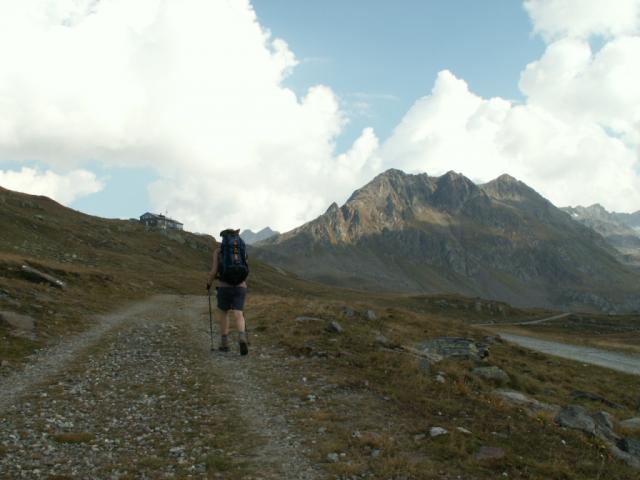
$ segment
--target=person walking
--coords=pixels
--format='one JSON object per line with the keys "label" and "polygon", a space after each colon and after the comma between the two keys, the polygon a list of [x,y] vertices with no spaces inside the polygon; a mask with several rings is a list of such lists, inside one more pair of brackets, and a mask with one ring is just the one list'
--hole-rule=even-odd
{"label": "person walking", "polygon": [[219,233],[222,238],[221,244],[214,249],[212,269],[209,273],[207,281],[207,290],[210,291],[212,285],[215,285],[216,291],[217,303],[214,315],[219,325],[221,338],[218,350],[224,352],[229,351],[229,317],[233,316],[237,328],[239,349],[241,355],[248,355],[248,346],[244,315],[244,306],[246,298],[247,288],[246,279],[249,273],[248,259],[244,242],[239,235],[240,229],[226,229]]}

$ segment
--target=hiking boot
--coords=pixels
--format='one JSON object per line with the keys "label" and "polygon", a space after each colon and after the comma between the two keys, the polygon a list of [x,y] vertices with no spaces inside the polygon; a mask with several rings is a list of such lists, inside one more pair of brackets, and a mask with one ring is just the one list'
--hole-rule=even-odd
{"label": "hiking boot", "polygon": [[240,332],[239,335],[239,342],[240,354],[244,356],[248,354],[248,346],[247,337],[245,332]]}
{"label": "hiking boot", "polygon": [[218,349],[221,352],[229,352],[228,336],[224,335],[225,336],[221,336],[221,340]]}

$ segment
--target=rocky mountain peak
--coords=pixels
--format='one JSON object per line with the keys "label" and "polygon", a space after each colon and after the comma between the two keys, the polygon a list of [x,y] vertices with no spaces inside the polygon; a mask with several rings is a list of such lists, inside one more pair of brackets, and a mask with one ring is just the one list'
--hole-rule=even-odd
{"label": "rocky mountain peak", "polygon": [[339,211],[339,207],[337,203],[335,202],[333,202],[328,208],[325,213],[325,214],[329,214],[338,212]]}
{"label": "rocky mountain peak", "polygon": [[436,189],[431,200],[434,205],[446,210],[456,210],[462,206],[469,198],[479,193],[478,187],[469,179],[463,175],[453,171],[449,171],[437,179],[436,184]]}
{"label": "rocky mountain peak", "polygon": [[250,244],[254,244],[272,237],[276,236],[280,233],[273,230],[267,226],[262,229],[256,233],[249,229],[243,230],[240,235],[244,239],[245,243]]}
{"label": "rocky mountain peak", "polygon": [[505,184],[516,184],[520,183],[520,181],[510,175],[505,173],[496,178],[495,181],[498,182]]}
{"label": "rocky mountain peak", "polygon": [[481,189],[491,197],[497,200],[517,201],[520,202],[526,200],[536,202],[547,202],[544,198],[533,189],[523,182],[507,174],[504,174],[495,179],[479,186]]}

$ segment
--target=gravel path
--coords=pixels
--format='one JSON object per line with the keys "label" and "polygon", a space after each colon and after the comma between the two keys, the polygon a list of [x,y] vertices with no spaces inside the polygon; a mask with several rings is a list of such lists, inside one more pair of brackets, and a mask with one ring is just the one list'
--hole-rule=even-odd
{"label": "gravel path", "polygon": [[106,318],[89,332],[38,356],[30,368],[3,381],[0,396],[0,478],[115,478],[181,478],[312,479],[323,477],[307,460],[303,439],[295,431],[283,405],[288,401],[271,392],[261,378],[280,365],[278,354],[267,346],[252,345],[249,357],[241,357],[234,351],[227,354],[211,353],[209,349],[207,297],[160,296],[134,305]]}
{"label": "gravel path", "polygon": [[24,368],[5,378],[0,378],[0,412],[16,401],[25,390],[45,380],[56,373],[82,351],[93,346],[105,333],[114,328],[126,319],[135,317],[143,312],[161,304],[172,301],[170,297],[156,296],[148,300],[136,303],[116,312],[107,315],[97,316],[97,324],[92,328],[76,336],[69,338],[53,347],[40,352],[32,357],[31,362]]}
{"label": "gravel path", "polygon": [[623,354],[595,348],[591,347],[586,347],[545,340],[527,336],[511,334],[504,332],[498,332],[501,337],[507,340],[527,348],[541,352],[586,363],[604,367],[623,372],[640,375],[640,355]]}

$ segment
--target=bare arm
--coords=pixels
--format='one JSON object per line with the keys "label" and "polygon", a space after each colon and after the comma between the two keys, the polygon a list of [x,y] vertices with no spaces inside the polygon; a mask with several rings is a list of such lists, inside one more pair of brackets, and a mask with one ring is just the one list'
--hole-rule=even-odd
{"label": "bare arm", "polygon": [[210,272],[209,273],[207,283],[208,286],[212,285],[213,281],[217,275],[218,267],[219,248],[216,248],[213,253],[213,259],[212,268]]}

